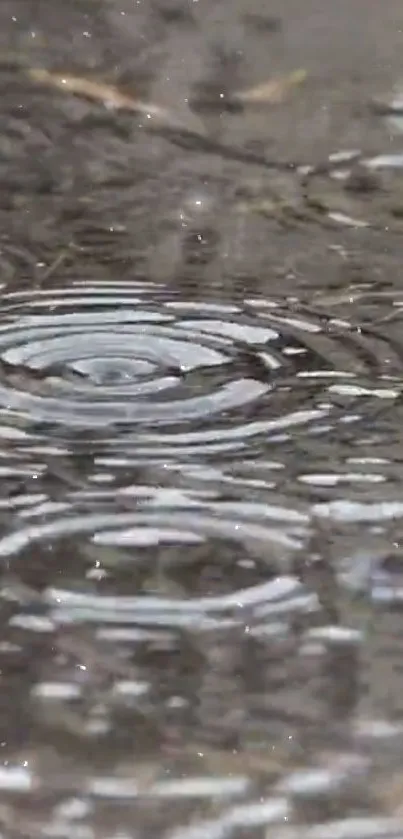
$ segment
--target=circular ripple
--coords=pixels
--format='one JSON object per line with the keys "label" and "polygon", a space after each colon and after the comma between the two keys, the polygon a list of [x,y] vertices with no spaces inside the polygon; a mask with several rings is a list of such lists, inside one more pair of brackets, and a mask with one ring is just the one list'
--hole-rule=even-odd
{"label": "circular ripple", "polygon": [[160,285],[134,283],[78,284],[68,289],[3,293],[0,311],[0,412],[4,424],[26,428],[31,432],[57,425],[60,435],[70,430],[95,431],[124,445],[126,456],[142,453],[152,457],[157,448],[164,456],[180,445],[182,453],[201,446],[213,452],[243,448],[255,436],[275,439],[288,434],[295,426],[306,425],[317,434],[332,414],[343,413],[344,402],[362,404],[363,398],[393,398],[398,394],[393,368],[400,369],[400,356],[394,358],[385,338],[368,337],[347,323],[319,314],[306,313],[296,301],[247,300],[240,306],[180,301]]}
{"label": "circular ripple", "polygon": [[182,492],[144,487],[136,489],[136,510],[121,512],[121,500],[112,493],[68,492],[62,505],[27,498],[25,506],[19,508],[17,528],[0,538],[0,556],[10,561],[13,575],[32,590],[44,592],[44,600],[53,610],[56,621],[85,621],[91,623],[161,623],[182,625],[208,618],[217,619],[246,608],[256,609],[259,616],[273,615],[277,619],[296,609],[311,610],[317,601],[293,575],[292,559],[305,543],[310,531],[310,519],[308,513],[273,504],[236,505],[223,502],[204,492]]}

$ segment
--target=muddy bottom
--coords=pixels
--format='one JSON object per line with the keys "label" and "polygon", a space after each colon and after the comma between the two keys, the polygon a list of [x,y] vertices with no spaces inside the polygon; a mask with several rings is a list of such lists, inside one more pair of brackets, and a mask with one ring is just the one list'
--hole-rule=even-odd
{"label": "muddy bottom", "polygon": [[402,497],[403,291],[401,280],[403,216],[403,6],[397,2],[330,0],[217,0],[2,0],[0,7],[0,622],[0,790],[0,834],[7,839],[395,839],[402,835],[403,642]]}

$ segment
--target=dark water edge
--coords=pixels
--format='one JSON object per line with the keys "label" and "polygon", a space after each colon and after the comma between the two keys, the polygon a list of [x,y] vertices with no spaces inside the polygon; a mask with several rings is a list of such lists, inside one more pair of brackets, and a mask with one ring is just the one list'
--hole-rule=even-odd
{"label": "dark water edge", "polygon": [[[0,790],[0,838],[20,839],[396,839],[403,835],[402,790],[402,412],[403,374],[401,252],[403,177],[401,107],[403,8],[400,3],[236,0],[138,0],[4,0],[0,5],[0,622]],[[238,92],[299,69],[307,76],[276,105],[239,106]],[[147,104],[151,108],[107,108],[101,97],[64,90],[62,78],[85,81]]]}

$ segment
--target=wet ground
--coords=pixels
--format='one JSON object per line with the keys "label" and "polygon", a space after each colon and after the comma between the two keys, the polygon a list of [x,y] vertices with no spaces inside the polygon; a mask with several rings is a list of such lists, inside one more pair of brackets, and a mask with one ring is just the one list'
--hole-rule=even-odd
{"label": "wet ground", "polygon": [[400,2],[308,0],[220,0],[2,0],[0,7],[0,556],[0,677],[0,837],[15,839],[394,839],[403,836],[403,586],[401,541],[403,537],[403,303],[402,262],[403,202],[403,8]]}

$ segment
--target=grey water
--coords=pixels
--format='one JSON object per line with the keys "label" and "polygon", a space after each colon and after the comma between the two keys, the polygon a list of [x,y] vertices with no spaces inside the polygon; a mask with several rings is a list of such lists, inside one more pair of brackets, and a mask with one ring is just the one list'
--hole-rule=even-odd
{"label": "grey water", "polygon": [[[15,839],[396,839],[403,836],[403,573],[403,457],[402,434],[403,352],[401,85],[403,13],[401,4],[368,2],[271,1],[177,0],[3,0],[0,9],[0,617],[0,838]],[[239,106],[238,92],[304,70],[305,83],[280,99]],[[126,110],[119,95],[143,104]]]}

